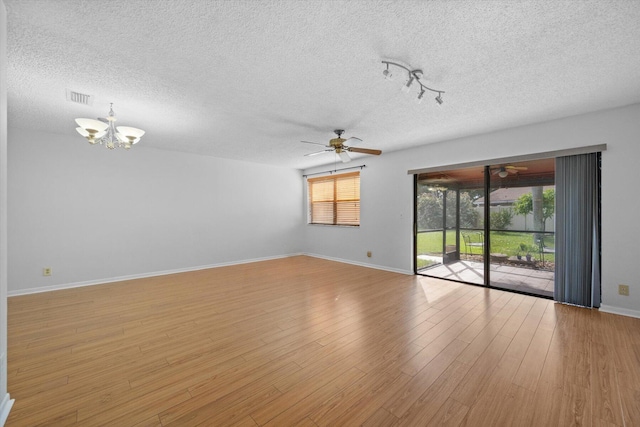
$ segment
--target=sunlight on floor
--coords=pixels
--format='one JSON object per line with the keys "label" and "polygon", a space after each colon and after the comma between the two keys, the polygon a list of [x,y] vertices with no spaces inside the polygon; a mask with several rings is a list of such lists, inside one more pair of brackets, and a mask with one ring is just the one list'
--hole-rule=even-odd
{"label": "sunlight on floor", "polygon": [[[496,264],[492,263],[490,273],[491,283],[494,287],[513,290],[546,296],[553,296],[554,286],[554,272],[540,269],[525,268],[511,265]],[[450,264],[444,265],[443,264],[431,266],[420,271],[422,273],[434,277],[453,280],[482,285],[484,282],[484,264],[479,262],[469,261],[459,261]]]}

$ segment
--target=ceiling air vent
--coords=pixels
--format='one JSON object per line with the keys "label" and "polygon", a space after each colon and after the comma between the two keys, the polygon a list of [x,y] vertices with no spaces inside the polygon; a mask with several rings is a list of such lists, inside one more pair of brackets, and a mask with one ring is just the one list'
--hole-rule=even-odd
{"label": "ceiling air vent", "polygon": [[68,101],[77,103],[90,106],[93,104],[93,96],[91,95],[81,93],[67,89],[66,92]]}

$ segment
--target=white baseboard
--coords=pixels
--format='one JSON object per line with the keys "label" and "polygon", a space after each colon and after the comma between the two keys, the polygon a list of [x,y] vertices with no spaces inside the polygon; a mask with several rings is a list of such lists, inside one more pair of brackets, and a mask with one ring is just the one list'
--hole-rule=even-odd
{"label": "white baseboard", "polygon": [[14,403],[14,399],[10,399],[10,397],[9,393],[7,393],[2,400],[2,402],[0,405],[0,426],[4,426],[9,415],[11,409]]}
{"label": "white baseboard", "polygon": [[640,311],[638,310],[629,309],[612,306],[601,304],[599,310],[603,312],[631,317],[640,318]]}
{"label": "white baseboard", "polygon": [[290,254],[250,259],[229,262],[177,269],[130,275],[107,278],[64,284],[17,290],[11,290],[7,292],[8,297],[60,290],[88,286],[145,278],[208,269],[264,261],[285,258],[302,255],[302,253]]}
{"label": "white baseboard", "polygon": [[375,269],[397,273],[408,275],[414,275],[413,271],[406,270],[393,268],[360,262],[338,258],[322,255],[310,253],[303,253],[302,255],[333,261]]}

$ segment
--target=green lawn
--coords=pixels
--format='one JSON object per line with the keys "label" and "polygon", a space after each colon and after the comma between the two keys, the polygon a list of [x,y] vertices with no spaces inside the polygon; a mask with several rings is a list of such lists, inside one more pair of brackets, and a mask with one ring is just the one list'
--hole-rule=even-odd
{"label": "green lawn", "polygon": [[[510,256],[515,256],[519,251],[523,257],[527,253],[520,250],[520,242],[529,246],[529,250],[535,259],[539,259],[539,250],[538,245],[533,243],[533,233],[503,232],[491,232],[491,253],[501,253]],[[438,256],[442,256],[442,232],[437,232],[419,233],[417,244],[418,254],[432,254]],[[461,234],[460,239],[460,253],[463,254],[469,253],[478,255],[482,254],[482,247],[471,247],[467,250],[464,240]],[[455,245],[455,230],[447,230],[447,245]],[[554,235],[547,235],[544,240],[546,248],[553,248],[555,244]],[[544,256],[545,261],[554,262],[554,254],[545,253]],[[479,241],[479,235],[471,233],[474,241]]]}

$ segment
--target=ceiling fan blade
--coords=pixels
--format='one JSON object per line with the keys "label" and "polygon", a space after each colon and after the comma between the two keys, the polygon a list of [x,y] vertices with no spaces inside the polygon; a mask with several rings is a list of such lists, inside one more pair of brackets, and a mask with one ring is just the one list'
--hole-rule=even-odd
{"label": "ceiling fan blade", "polygon": [[527,170],[528,168],[529,167],[521,166],[515,166],[509,165],[504,167],[506,168],[504,169],[519,170]]}
{"label": "ceiling fan blade", "polygon": [[348,151],[352,152],[368,154],[373,155],[379,155],[383,152],[381,150],[353,147],[348,147],[347,150]]}
{"label": "ceiling fan blade", "polygon": [[307,154],[303,155],[306,156],[313,156],[317,155],[322,154],[333,151],[334,150],[329,149],[328,150],[324,150]]}
{"label": "ceiling fan blade", "polygon": [[359,138],[355,137],[350,137],[350,138],[344,141],[343,142],[344,145],[350,145],[356,143],[362,142],[363,141]]}
{"label": "ceiling fan blade", "polygon": [[301,141],[299,142],[311,144],[318,145],[327,146],[324,144],[315,142],[305,141]]}
{"label": "ceiling fan blade", "polygon": [[337,153],[340,157],[342,161],[342,162],[346,163],[351,161],[351,159],[348,154],[344,151],[339,151],[341,152]]}

